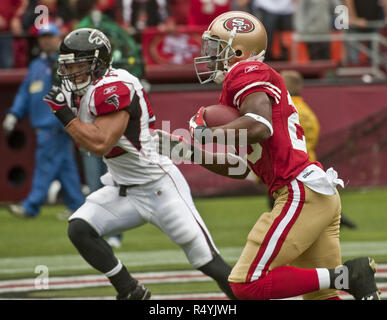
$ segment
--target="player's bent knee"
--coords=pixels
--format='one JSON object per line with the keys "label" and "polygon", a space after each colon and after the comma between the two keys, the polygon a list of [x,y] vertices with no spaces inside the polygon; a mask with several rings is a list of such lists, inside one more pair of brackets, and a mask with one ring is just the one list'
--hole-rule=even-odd
{"label": "player's bent knee", "polygon": [[265,288],[264,284],[263,279],[261,279],[248,283],[236,283],[230,282],[230,285],[233,292],[237,299],[242,300],[267,300],[268,298],[265,294]]}
{"label": "player's bent knee", "polygon": [[74,219],[69,221],[68,232],[68,236],[69,238],[75,246],[79,246],[80,245],[87,239],[91,237],[95,237],[98,236],[94,229],[85,221],[81,219]]}

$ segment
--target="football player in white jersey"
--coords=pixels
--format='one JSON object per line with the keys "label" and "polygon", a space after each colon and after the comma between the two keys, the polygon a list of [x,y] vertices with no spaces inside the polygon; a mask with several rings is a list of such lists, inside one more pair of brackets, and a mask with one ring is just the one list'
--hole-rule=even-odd
{"label": "football player in white jersey", "polygon": [[79,146],[97,155],[102,156],[108,168],[108,172],[101,177],[104,187],[89,195],[84,203],[69,219],[68,236],[84,259],[93,267],[107,276],[117,292],[117,299],[150,299],[150,291],[132,277],[124,266],[114,255],[112,249],[102,237],[138,227],[148,222],[159,228],[174,242],[182,248],[193,267],[212,277],[230,299],[235,299],[227,280],[231,267],[222,259],[204,223],[193,202],[188,184],[178,169],[168,157],[158,155],[155,142],[151,134],[150,125],[155,118],[144,90],[138,79],[125,70],[111,68],[112,59],[110,43],[107,37],[99,30],[85,28],[75,30],[66,36],[61,45],[58,61],[58,73],[62,81],[61,88],[55,87],[43,98],[51,107],[53,111]]}

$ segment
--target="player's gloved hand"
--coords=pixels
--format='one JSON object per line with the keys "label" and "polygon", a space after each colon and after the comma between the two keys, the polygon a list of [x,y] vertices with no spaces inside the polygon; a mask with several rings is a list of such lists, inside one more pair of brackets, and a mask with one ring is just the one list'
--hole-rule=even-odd
{"label": "player's gloved hand", "polygon": [[201,144],[206,144],[204,143],[209,142],[212,141],[208,138],[212,136],[212,134],[211,129],[207,127],[207,126],[204,119],[205,108],[203,105],[194,116],[190,119],[189,124],[189,128],[191,136],[194,140]]}
{"label": "player's gloved hand", "polygon": [[3,123],[2,122],[3,129],[6,134],[8,134],[13,131],[15,127],[18,120],[16,116],[14,114],[10,113],[8,113],[5,117]]}
{"label": "player's gloved hand", "polygon": [[56,86],[53,86],[49,92],[43,97],[43,101],[47,102],[50,106],[53,112],[57,117],[63,124],[65,126],[72,120],[76,117],[72,111],[67,105],[66,101],[65,96],[60,88]]}
{"label": "player's gloved hand", "polygon": [[201,153],[200,149],[196,148],[188,142],[181,136],[174,135],[165,131],[158,129],[154,131],[158,145],[158,154],[166,156],[177,162],[186,161],[194,161],[194,155],[197,154],[196,157],[200,158]]}
{"label": "player's gloved hand", "polygon": [[51,108],[54,113],[59,110],[65,107],[67,107],[67,103],[64,95],[61,89],[57,86],[53,86],[49,92],[43,97],[43,100],[49,104]]}

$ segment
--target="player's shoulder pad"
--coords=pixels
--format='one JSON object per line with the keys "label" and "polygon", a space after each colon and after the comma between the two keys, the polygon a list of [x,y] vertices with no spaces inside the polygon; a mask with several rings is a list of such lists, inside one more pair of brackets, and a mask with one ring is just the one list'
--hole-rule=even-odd
{"label": "player's shoulder pad", "polygon": [[97,116],[103,115],[124,109],[130,105],[131,99],[131,91],[129,87],[125,82],[119,81],[114,81],[112,82],[102,83],[95,87],[93,95],[93,103],[90,104],[91,111]]}

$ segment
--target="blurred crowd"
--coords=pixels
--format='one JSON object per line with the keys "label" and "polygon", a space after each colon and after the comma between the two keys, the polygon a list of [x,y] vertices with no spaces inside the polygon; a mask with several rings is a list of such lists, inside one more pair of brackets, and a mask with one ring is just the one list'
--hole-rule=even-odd
{"label": "blurred crowd", "polygon": [[[12,68],[25,67],[39,52],[36,39],[37,29],[44,21],[44,15],[48,14],[49,21],[55,23],[59,28],[63,37],[74,28],[82,26],[93,26],[97,27],[101,24],[114,24],[122,29],[139,44],[141,43],[141,32],[148,27],[156,27],[163,31],[172,31],[179,25],[208,25],[215,16],[230,10],[241,10],[249,12],[256,16],[263,22],[268,34],[268,41],[267,60],[288,60],[289,56],[286,45],[280,41],[276,43],[280,48],[280,55],[274,55],[271,47],[277,31],[294,31],[301,34],[325,34],[335,29],[335,20],[340,19],[345,22],[345,16],[340,17],[341,11],[336,9],[341,5],[345,5],[349,20],[349,31],[362,32],[372,32],[375,28],[375,21],[384,22],[387,10],[387,0],[328,0],[324,1],[316,0],[1,0],[0,5],[0,68]],[[329,43],[319,42],[307,43],[311,60],[329,58]]]}

